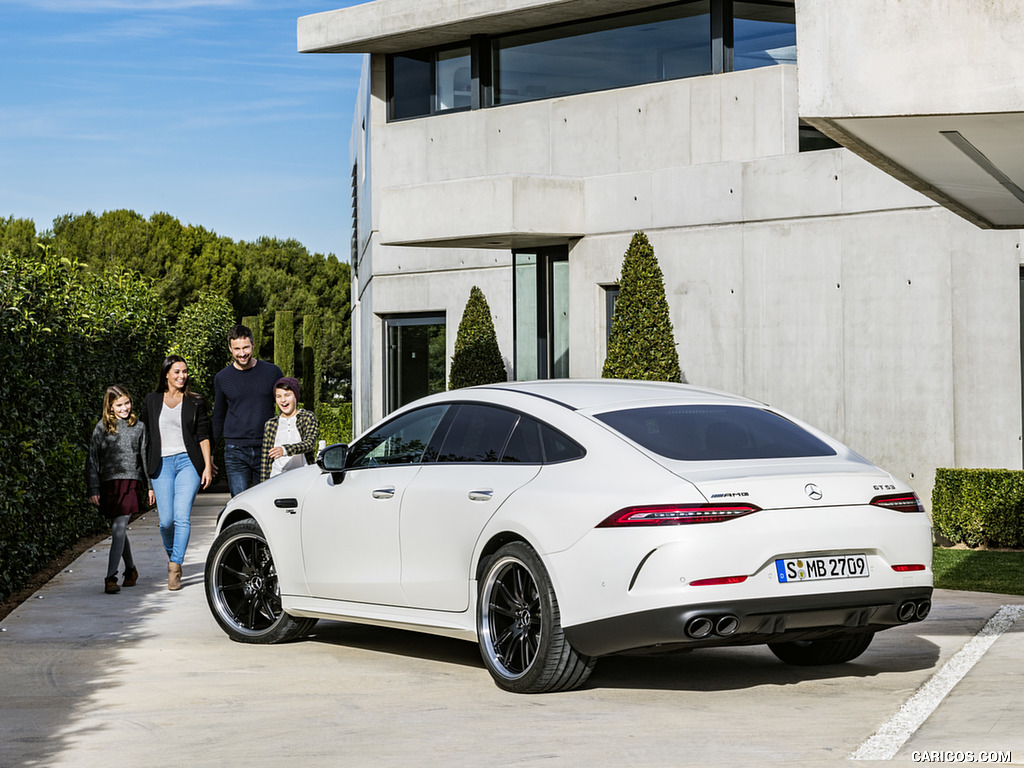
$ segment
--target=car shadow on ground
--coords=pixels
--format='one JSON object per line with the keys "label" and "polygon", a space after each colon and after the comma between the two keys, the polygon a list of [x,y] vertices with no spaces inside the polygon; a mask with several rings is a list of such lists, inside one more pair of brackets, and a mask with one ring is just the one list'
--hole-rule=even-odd
{"label": "car shadow on ground", "polygon": [[[762,686],[787,686],[813,680],[874,677],[880,674],[908,672],[931,669],[938,664],[940,648],[926,638],[902,628],[898,637],[888,637],[881,632],[861,657],[844,664],[810,667],[787,665],[776,658],[765,645],[698,649],[694,651],[658,654],[624,654],[599,658],[585,689],[623,689],[710,692],[747,689]],[[477,645],[472,642],[402,630],[335,621],[321,620],[306,641],[480,669],[484,667]]]}

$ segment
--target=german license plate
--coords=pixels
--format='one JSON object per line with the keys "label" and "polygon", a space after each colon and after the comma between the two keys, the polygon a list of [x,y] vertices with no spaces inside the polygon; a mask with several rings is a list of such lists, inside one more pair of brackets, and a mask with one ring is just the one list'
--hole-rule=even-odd
{"label": "german license plate", "polygon": [[850,555],[818,556],[775,560],[779,583],[801,581],[869,577],[869,572],[866,554],[851,554]]}

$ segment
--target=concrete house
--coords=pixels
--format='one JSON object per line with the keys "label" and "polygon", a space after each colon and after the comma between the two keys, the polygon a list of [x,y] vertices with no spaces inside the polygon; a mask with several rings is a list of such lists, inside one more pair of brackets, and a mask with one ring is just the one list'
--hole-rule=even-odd
{"label": "concrete house", "polygon": [[770,403],[830,433],[911,483],[928,503],[937,466],[1021,467],[1021,229],[1024,225],[1024,131],[1024,65],[1015,53],[1024,11],[1010,0],[974,4],[951,0],[799,0],[654,2],[647,0],[378,0],[298,19],[298,48],[305,53],[367,53],[351,139],[354,415],[357,432],[404,403],[444,386],[458,324],[472,285],[482,288],[491,308],[510,378],[599,377],[622,257],[635,231],[645,230],[663,269],[682,370],[690,383],[736,392]]}

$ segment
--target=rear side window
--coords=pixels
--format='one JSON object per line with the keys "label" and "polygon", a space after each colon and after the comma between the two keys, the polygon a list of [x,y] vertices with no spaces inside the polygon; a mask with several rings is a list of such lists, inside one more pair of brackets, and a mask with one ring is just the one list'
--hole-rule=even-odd
{"label": "rear side window", "polygon": [[502,461],[512,463],[553,463],[580,458],[586,453],[579,445],[554,429],[525,416],[521,416],[506,446]]}
{"label": "rear side window", "polygon": [[501,458],[504,447],[518,419],[518,415],[512,411],[471,404],[459,406],[456,414],[435,460],[439,462],[498,462]]}
{"label": "rear side window", "polygon": [[703,461],[827,456],[837,454],[830,446],[787,419],[768,411],[751,407],[720,405],[696,405],[692,406],[663,406],[615,411],[597,415],[598,419],[643,447],[669,459],[689,461]]}

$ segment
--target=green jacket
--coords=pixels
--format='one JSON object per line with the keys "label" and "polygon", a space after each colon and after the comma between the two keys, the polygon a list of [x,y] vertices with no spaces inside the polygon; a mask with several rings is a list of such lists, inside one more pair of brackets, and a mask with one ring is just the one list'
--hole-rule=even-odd
{"label": "green jacket", "polygon": [[[314,413],[300,408],[295,414],[296,423],[302,442],[284,445],[285,455],[305,454],[307,464],[314,462],[318,438],[318,422]],[[280,417],[275,416],[267,421],[264,426],[261,458],[260,483],[270,478],[273,462],[269,455],[270,450],[274,447]]]}

